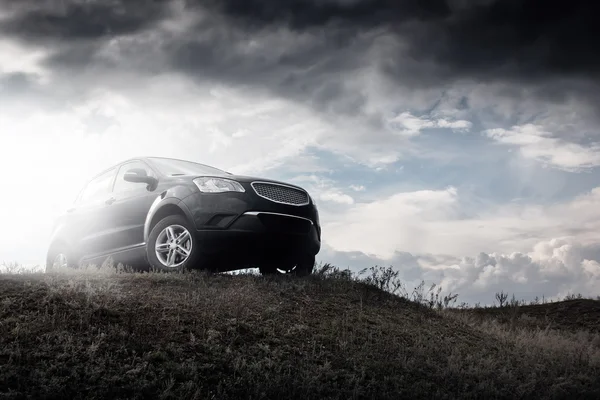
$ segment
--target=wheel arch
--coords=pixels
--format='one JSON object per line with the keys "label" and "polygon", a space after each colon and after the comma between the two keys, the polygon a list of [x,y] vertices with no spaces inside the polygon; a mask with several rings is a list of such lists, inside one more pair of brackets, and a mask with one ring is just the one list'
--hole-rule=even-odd
{"label": "wheel arch", "polygon": [[72,249],[74,246],[74,244],[70,238],[68,237],[65,225],[59,225],[55,230],[50,238],[49,243],[47,250],[47,255],[59,248],[64,247],[62,248]]}
{"label": "wheel arch", "polygon": [[147,243],[151,231],[158,222],[164,218],[171,215],[180,215],[184,217],[192,224],[194,223],[191,213],[185,204],[181,202],[181,200],[174,198],[164,198],[158,197],[147,216],[144,229],[144,242]]}
{"label": "wheel arch", "polygon": [[61,237],[57,237],[50,242],[50,244],[47,249],[46,256],[49,257],[52,253],[58,249],[65,248],[69,248],[69,244],[68,241]]}

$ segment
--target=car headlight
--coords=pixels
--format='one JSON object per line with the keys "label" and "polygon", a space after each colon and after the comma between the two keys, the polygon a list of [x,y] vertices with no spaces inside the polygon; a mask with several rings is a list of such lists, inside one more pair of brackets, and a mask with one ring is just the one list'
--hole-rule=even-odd
{"label": "car headlight", "polygon": [[245,192],[245,190],[239,182],[227,179],[214,177],[201,177],[193,180],[193,181],[201,192],[208,193],[236,192]]}

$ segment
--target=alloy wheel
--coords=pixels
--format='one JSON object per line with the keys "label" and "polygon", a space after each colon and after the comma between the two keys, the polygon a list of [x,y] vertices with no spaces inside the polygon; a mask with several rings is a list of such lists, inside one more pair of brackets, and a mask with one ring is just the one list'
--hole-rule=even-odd
{"label": "alloy wheel", "polygon": [[57,254],[53,261],[53,268],[59,268],[64,269],[68,267],[68,260],[67,256],[63,253],[58,253],[60,254]]}
{"label": "alloy wheel", "polygon": [[179,267],[188,260],[192,251],[192,239],[191,235],[187,229],[180,225],[170,225],[161,231],[156,240],[155,247],[155,252],[158,259],[165,267],[174,268]]}
{"label": "alloy wheel", "polygon": [[289,267],[291,268],[276,268],[276,270],[278,273],[285,274],[290,274],[294,273],[297,268],[297,264],[294,264]]}

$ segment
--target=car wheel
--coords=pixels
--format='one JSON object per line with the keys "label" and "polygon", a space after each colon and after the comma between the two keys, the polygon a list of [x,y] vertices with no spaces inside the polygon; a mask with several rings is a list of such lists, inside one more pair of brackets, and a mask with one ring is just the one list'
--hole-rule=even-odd
{"label": "car wheel", "polygon": [[53,248],[48,252],[46,262],[46,272],[52,272],[60,270],[72,269],[77,268],[77,264],[74,255],[64,246],[58,246]]}
{"label": "car wheel", "polygon": [[157,223],[151,231],[148,239],[147,248],[147,258],[151,266],[158,270],[170,272],[180,271],[194,267],[199,257],[200,252],[198,240],[193,234],[194,230],[189,222],[183,216],[177,215],[173,215],[164,218]]}
{"label": "car wheel", "polygon": [[296,276],[301,277],[310,275],[313,271],[315,263],[315,255],[307,255],[301,257],[294,263],[288,263],[265,265],[260,266],[259,270],[262,275],[285,274],[295,275]]}

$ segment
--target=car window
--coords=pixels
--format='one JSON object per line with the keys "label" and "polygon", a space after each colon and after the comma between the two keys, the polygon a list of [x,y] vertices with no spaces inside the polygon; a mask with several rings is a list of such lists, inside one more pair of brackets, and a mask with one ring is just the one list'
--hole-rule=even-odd
{"label": "car window", "polygon": [[113,191],[116,193],[122,193],[126,192],[146,190],[147,183],[138,183],[125,181],[124,178],[125,173],[131,169],[141,169],[145,170],[148,176],[156,177],[156,175],[147,164],[141,161],[135,161],[122,165],[119,169]]}
{"label": "car window", "polygon": [[113,181],[116,171],[116,167],[98,176],[90,181],[83,190],[80,195],[78,201],[80,203],[90,202],[102,199],[103,201],[107,198],[111,191]]}

